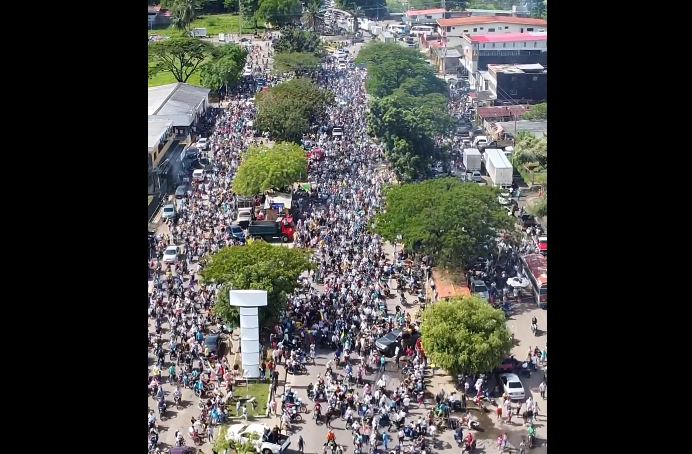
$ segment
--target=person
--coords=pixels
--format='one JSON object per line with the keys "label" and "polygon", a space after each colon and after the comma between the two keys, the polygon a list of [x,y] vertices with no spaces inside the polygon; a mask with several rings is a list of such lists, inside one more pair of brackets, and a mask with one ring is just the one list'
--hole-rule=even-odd
{"label": "person", "polygon": [[212,424],[207,427],[207,438],[209,443],[211,443],[213,441],[213,437],[214,431]]}
{"label": "person", "polygon": [[302,435],[299,436],[298,445],[299,451],[301,454],[304,453],[304,440],[302,436]]}
{"label": "person", "polygon": [[385,431],[385,432],[382,433],[382,438],[385,450],[386,451],[388,450],[388,446],[390,439],[389,433]]}
{"label": "person", "polygon": [[532,447],[535,441],[536,433],[536,429],[533,424],[531,424],[528,429],[529,447]]}
{"label": "person", "polygon": [[531,327],[532,331],[536,331],[537,329],[537,320],[536,316],[533,316],[531,322]]}
{"label": "person", "polygon": [[470,451],[475,448],[476,442],[474,437],[472,433],[470,432],[469,431],[464,441],[466,450]]}
{"label": "person", "polygon": [[248,410],[246,405],[243,405],[242,410],[242,416],[245,421],[249,420],[248,419]]}
{"label": "person", "polygon": [[275,414],[275,415],[277,414],[276,410],[277,404],[275,399],[272,399],[270,402],[270,409],[271,413]]}
{"label": "person", "polygon": [[334,432],[330,429],[327,434],[326,439],[327,437],[327,443],[334,442],[335,442],[335,436]]}
{"label": "person", "polygon": [[522,440],[519,445],[518,450],[518,454],[526,454],[526,444],[524,439],[522,437]]}
{"label": "person", "polygon": [[542,398],[545,399],[546,384],[544,380],[540,383],[539,387],[539,391]]}

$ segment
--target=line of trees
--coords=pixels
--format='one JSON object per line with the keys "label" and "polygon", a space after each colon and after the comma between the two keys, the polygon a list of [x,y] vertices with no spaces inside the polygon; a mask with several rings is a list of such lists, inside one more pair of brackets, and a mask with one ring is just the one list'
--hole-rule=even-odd
{"label": "line of trees", "polygon": [[418,51],[390,43],[371,42],[360,51],[355,63],[367,65],[368,71],[366,90],[374,98],[371,102],[368,117],[369,133],[383,140],[386,146],[386,154],[399,178],[404,181],[420,180],[430,176],[434,165],[439,162],[445,163],[449,158],[449,152],[437,143],[436,138],[448,133],[454,127],[454,119],[448,114],[447,101],[448,89],[446,83],[435,75],[434,71]]}

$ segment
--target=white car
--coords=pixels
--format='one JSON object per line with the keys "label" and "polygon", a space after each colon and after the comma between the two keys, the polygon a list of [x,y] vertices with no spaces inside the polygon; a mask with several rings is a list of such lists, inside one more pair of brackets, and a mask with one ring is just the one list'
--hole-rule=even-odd
{"label": "white car", "polygon": [[163,257],[163,262],[169,264],[174,263],[177,261],[178,255],[178,247],[176,246],[168,246],[164,252]]}
{"label": "white car", "polygon": [[347,64],[345,63],[340,63],[339,65],[339,69],[343,70],[347,69]]}
{"label": "white car", "polygon": [[202,137],[198,139],[197,143],[197,147],[201,149],[202,150],[208,150],[209,148],[209,139],[207,138]]}
{"label": "white car", "polygon": [[511,373],[499,374],[504,387],[504,392],[508,394],[511,400],[524,400],[526,396],[524,388],[522,383],[520,379],[516,374]]}
{"label": "white car", "polygon": [[195,169],[192,174],[192,179],[195,181],[204,181],[205,177],[205,171],[202,169]]}
{"label": "white car", "polygon": [[175,204],[168,204],[163,206],[161,217],[165,219],[174,219],[176,214]]}
{"label": "white car", "polygon": [[268,426],[256,423],[246,424],[233,424],[227,427],[226,440],[244,443],[251,443],[256,453],[261,454],[284,454],[290,445],[290,438],[283,434],[277,434],[273,440]]}

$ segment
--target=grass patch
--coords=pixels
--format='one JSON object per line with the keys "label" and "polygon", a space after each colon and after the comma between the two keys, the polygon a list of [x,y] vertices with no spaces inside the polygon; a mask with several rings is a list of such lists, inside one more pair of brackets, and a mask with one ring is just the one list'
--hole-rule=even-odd
{"label": "grass patch", "polygon": [[[238,22],[241,21],[242,31],[243,34],[251,34],[255,32],[251,22],[243,20],[240,16],[231,14],[219,14],[215,15],[200,16],[191,23],[191,28],[206,28],[209,36],[220,34],[218,33],[233,34],[238,34]],[[183,34],[171,26],[164,28],[156,28],[149,31],[149,35],[171,36]],[[259,33],[265,29],[264,23],[258,21],[257,29]]]}
{"label": "grass patch", "polygon": [[528,186],[537,185],[547,185],[547,170],[543,170],[534,172],[531,172],[521,166],[515,167],[515,168],[519,173],[524,181]]}
{"label": "grass patch", "polygon": [[[174,83],[178,82],[177,81],[171,72],[160,72],[153,77],[148,79],[148,86],[151,87]],[[200,79],[199,70],[196,70],[190,77],[187,82],[192,85],[202,86]]]}
{"label": "grass patch", "polygon": [[248,409],[249,413],[255,416],[265,416],[267,409],[267,402],[270,391],[270,385],[267,383],[251,383],[247,388],[243,385],[239,385],[234,388],[234,398],[241,398],[254,396],[258,404],[257,410],[256,411]]}
{"label": "grass patch", "polygon": [[148,205],[151,205],[152,199],[153,201],[153,196],[149,195],[148,198]]}

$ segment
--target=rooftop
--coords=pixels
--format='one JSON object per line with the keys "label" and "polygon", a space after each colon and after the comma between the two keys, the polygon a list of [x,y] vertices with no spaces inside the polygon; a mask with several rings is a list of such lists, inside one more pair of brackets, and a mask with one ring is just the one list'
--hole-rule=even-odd
{"label": "rooftop", "polygon": [[148,116],[148,147],[150,151],[158,143],[160,139],[173,124],[173,122],[171,119],[158,117],[154,116]]}
{"label": "rooftop", "polygon": [[441,14],[446,12],[446,8],[434,8],[436,9],[414,10],[409,10],[406,12],[406,16],[409,17],[424,15]]}
{"label": "rooftop", "polygon": [[210,89],[195,86],[183,83],[174,83],[155,87],[150,87],[148,93],[148,115],[153,115],[173,120],[174,126],[190,126],[194,120],[195,114],[199,107],[208,97]]}
{"label": "rooftop", "polygon": [[530,109],[528,105],[513,105],[511,106],[499,106],[483,107],[479,107],[477,111],[479,117],[486,119],[491,118],[497,118],[509,116],[516,116],[519,118],[526,112]]}
{"label": "rooftop", "polygon": [[547,21],[542,19],[530,18],[525,18],[509,16],[473,16],[469,17],[463,17],[447,19],[438,19],[436,23],[440,26],[465,26],[491,24],[498,23],[502,23],[518,25],[537,26],[547,27]]}
{"label": "rooftop", "polygon": [[438,55],[438,56],[448,58],[457,58],[461,57],[459,50],[451,48],[438,48],[436,51]]}
{"label": "rooftop", "polygon": [[513,33],[491,34],[480,34],[478,35],[474,34],[469,36],[472,43],[486,43],[509,42],[536,41],[547,41],[547,33]]}
{"label": "rooftop", "polygon": [[523,73],[527,73],[544,72],[545,68],[539,64],[521,64],[517,65],[509,64],[488,64],[488,70],[497,73],[512,73],[516,74]]}
{"label": "rooftop", "polygon": [[[526,131],[538,138],[542,138],[546,136],[547,132],[547,120],[518,120],[516,123],[516,132]],[[509,132],[513,132],[515,127],[515,121],[510,121],[508,122],[498,122],[495,124],[501,126],[504,131]]]}

